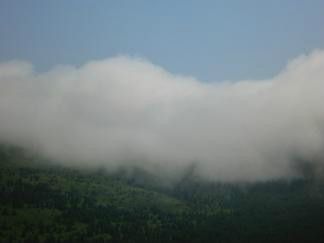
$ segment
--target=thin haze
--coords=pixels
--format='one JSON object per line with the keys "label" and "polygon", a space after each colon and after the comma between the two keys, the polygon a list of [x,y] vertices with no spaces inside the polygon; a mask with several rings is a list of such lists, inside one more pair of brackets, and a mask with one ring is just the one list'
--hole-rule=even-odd
{"label": "thin haze", "polygon": [[235,82],[205,83],[190,77],[175,75],[146,60],[124,56],[89,62],[79,67],[65,66],[58,66],[46,72],[37,73],[29,62],[5,62],[0,65],[0,136],[1,142],[14,144],[31,149],[51,158],[71,165],[91,167],[105,166],[109,171],[125,165],[138,166],[158,175],[162,174],[176,176],[184,171],[188,166],[195,165],[197,175],[213,180],[230,181],[251,181],[293,177],[300,175],[294,164],[295,159],[308,161],[319,170],[323,168],[324,122],[323,100],[324,94],[324,51],[317,50],[307,55],[300,56],[292,61],[279,73],[269,80],[243,80]]}

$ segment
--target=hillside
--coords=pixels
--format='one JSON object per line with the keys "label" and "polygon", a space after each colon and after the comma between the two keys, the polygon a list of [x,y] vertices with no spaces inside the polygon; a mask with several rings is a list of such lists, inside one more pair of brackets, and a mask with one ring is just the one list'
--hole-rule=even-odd
{"label": "hillside", "polygon": [[277,181],[239,185],[207,182],[188,176],[171,186],[162,185],[144,171],[134,169],[131,174],[121,170],[112,174],[100,169],[92,171],[65,167],[45,161],[39,157],[30,155],[21,149],[7,146],[0,146],[0,242],[319,242],[324,242],[324,182],[311,180]]}

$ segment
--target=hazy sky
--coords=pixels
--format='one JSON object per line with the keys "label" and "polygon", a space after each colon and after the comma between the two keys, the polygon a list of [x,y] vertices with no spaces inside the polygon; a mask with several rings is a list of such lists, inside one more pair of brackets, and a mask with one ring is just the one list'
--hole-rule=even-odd
{"label": "hazy sky", "polygon": [[324,46],[324,1],[311,0],[261,1],[257,0],[243,1],[176,1],[172,0],[154,1],[109,1],[57,0],[53,1],[35,0],[24,1],[8,0],[0,0],[0,62],[14,59],[27,60],[33,63],[38,71],[49,70],[53,65],[62,64],[80,65],[90,60],[111,57],[121,54],[143,57],[173,73],[190,75],[205,81],[256,79],[269,78],[278,73],[287,62],[299,55]]}

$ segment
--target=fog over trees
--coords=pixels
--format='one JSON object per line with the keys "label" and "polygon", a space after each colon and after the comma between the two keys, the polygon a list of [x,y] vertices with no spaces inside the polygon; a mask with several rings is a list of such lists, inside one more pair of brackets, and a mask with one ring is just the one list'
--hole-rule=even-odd
{"label": "fog over trees", "polygon": [[304,161],[317,174],[323,174],[323,151],[324,114],[323,110],[324,84],[324,51],[318,50],[292,60],[279,74],[268,80],[252,80],[213,82],[203,82],[191,77],[172,74],[146,60],[124,56],[102,60],[91,61],[79,67],[67,66],[57,66],[46,72],[37,73],[29,62],[13,61],[0,64],[0,142],[21,146],[64,164],[93,168],[104,167],[111,171],[127,165],[140,167],[151,173],[169,178],[176,178],[184,173],[188,167],[194,164],[196,175],[212,180],[225,181],[260,181],[279,178],[293,178],[304,174]]}

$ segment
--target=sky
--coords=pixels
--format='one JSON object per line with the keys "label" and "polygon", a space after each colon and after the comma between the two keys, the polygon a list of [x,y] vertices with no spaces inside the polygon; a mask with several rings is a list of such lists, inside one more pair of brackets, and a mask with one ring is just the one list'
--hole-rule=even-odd
{"label": "sky", "polygon": [[192,168],[196,175],[209,180],[232,182],[269,180],[300,177],[308,174],[324,177],[324,113],[323,108],[324,86],[324,1],[158,1],[83,1],[79,0],[31,1],[0,0],[0,144],[9,144],[21,147],[57,162],[78,167],[103,168],[113,171],[122,167],[139,167],[161,177],[178,179]]}
{"label": "sky", "polygon": [[202,81],[213,82],[227,80],[266,79],[274,76],[291,60],[298,56],[324,47],[323,13],[324,1],[316,0],[285,0],[261,1],[257,0],[237,1],[230,0],[222,1],[176,1],[172,0],[156,1],[122,1],[58,0],[54,1],[32,0],[27,1],[7,0],[0,0],[0,63],[12,60],[26,60],[32,63],[36,70],[43,72],[57,65],[67,64],[78,66],[92,60],[109,58],[121,55],[144,58],[172,73],[193,76]]}

